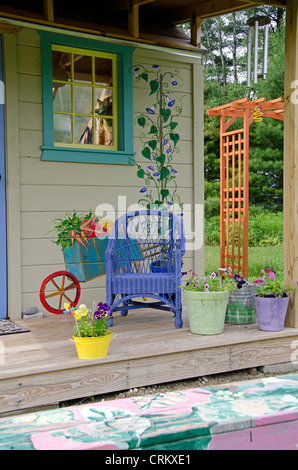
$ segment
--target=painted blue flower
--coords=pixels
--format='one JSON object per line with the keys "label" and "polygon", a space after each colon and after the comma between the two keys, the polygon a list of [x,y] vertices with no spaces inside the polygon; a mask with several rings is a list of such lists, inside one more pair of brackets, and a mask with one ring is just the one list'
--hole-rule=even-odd
{"label": "painted blue flower", "polygon": [[175,103],[175,99],[172,100],[168,102],[168,107],[172,107]]}
{"label": "painted blue flower", "polygon": [[146,111],[150,114],[155,114],[155,107],[153,106],[150,108],[146,108]]}
{"label": "painted blue flower", "polygon": [[157,64],[151,66],[154,68],[159,68],[159,65],[155,65]]}
{"label": "painted blue flower", "polygon": [[154,177],[159,178],[160,177],[160,173],[159,172],[155,172],[153,175]]}
{"label": "painted blue flower", "polygon": [[140,191],[140,193],[144,193],[147,192],[147,188],[145,187],[144,189],[143,187]]}
{"label": "painted blue flower", "polygon": [[178,85],[178,83],[173,76],[171,81],[172,85],[175,85],[173,86]]}
{"label": "painted blue flower", "polygon": [[153,171],[154,171],[154,167],[152,166],[148,166],[148,170]]}
{"label": "painted blue flower", "polygon": [[152,155],[151,155],[154,160],[157,156],[157,154],[156,153],[152,153]]}
{"label": "painted blue flower", "polygon": [[163,141],[163,145],[167,145],[169,141],[168,139],[164,139]]}
{"label": "painted blue flower", "polygon": [[176,170],[172,168],[171,171],[173,174],[177,174],[177,171]]}
{"label": "painted blue flower", "polygon": [[172,153],[172,149],[170,146],[166,151],[166,153]]}

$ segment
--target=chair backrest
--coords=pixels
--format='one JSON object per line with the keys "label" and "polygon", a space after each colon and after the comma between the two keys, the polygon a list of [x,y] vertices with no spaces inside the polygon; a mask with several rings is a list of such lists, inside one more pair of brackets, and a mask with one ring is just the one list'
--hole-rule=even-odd
{"label": "chair backrest", "polygon": [[107,249],[112,251],[115,255],[113,257],[113,271],[120,273],[126,272],[131,273],[168,273],[173,272],[175,263],[175,253],[178,249],[183,256],[185,249],[185,239],[182,218],[171,212],[167,212],[155,210],[141,210],[124,214],[116,221],[110,236]]}

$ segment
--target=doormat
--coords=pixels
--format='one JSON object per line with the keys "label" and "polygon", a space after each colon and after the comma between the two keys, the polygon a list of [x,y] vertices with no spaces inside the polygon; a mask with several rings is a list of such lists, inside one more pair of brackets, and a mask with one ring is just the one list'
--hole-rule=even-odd
{"label": "doormat", "polygon": [[0,319],[0,335],[14,334],[18,333],[29,332],[31,331],[27,328],[25,328],[17,324],[11,320],[7,319]]}

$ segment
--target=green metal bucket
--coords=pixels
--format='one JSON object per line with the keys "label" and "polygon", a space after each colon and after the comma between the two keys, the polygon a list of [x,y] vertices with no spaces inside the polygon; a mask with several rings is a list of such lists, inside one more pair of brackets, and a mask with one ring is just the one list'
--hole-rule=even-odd
{"label": "green metal bucket", "polygon": [[257,288],[256,284],[250,284],[239,289],[235,292],[230,294],[229,301],[227,307],[226,313],[225,322],[229,324],[235,324],[239,325],[246,324],[251,324],[256,322],[256,318],[254,305],[252,296],[256,294]]}

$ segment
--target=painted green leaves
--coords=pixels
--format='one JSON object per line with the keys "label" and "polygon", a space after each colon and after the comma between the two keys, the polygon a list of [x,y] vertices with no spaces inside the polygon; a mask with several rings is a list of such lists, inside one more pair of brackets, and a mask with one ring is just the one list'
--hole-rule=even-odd
{"label": "painted green leaves", "polygon": [[177,145],[180,140],[180,134],[177,132],[178,124],[176,117],[182,113],[182,99],[173,92],[173,87],[178,86],[181,81],[179,77],[179,70],[163,72],[159,65],[152,65],[152,69],[147,70],[141,65],[137,65],[133,67],[133,74],[137,81],[145,82],[149,88],[148,95],[149,93],[150,105],[144,107],[144,111],[136,117],[135,123],[141,130],[139,137],[143,147],[140,154],[146,159],[146,166],[144,167],[137,163],[137,177],[144,180],[145,185],[140,191],[142,198],[140,201],[148,207],[151,203],[159,206],[163,204],[171,205],[178,200],[180,205],[180,199],[177,193],[177,184],[176,179],[178,175],[177,170],[173,168],[173,158],[175,153],[178,153]]}

